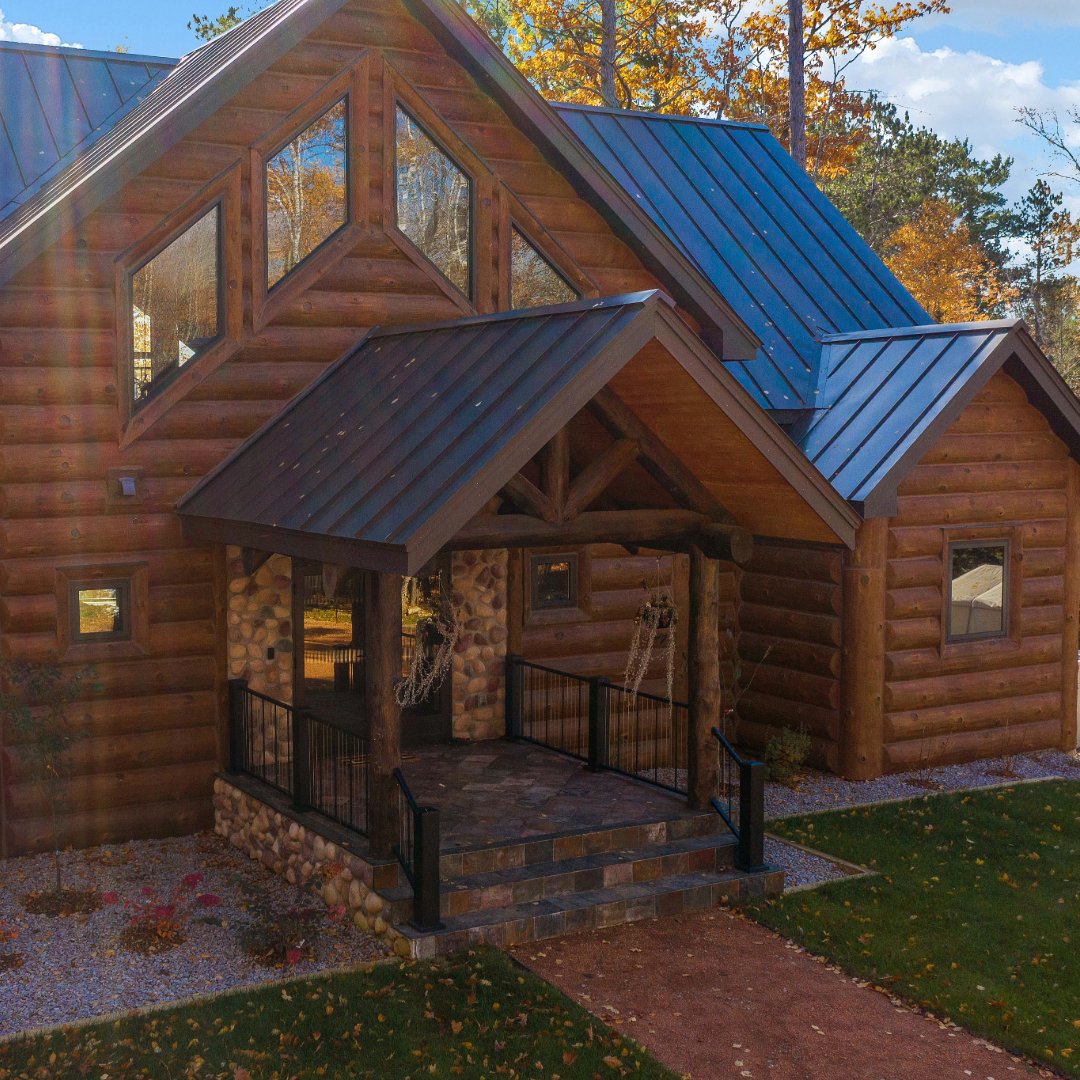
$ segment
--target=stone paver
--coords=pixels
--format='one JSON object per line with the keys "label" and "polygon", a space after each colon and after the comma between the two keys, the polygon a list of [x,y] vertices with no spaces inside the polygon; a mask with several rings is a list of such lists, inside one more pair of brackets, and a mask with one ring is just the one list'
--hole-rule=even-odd
{"label": "stone paver", "polygon": [[402,769],[417,799],[440,809],[442,849],[448,851],[525,838],[691,816],[684,799],[612,773],[593,773],[579,762],[532,744],[493,740],[464,745],[446,745],[415,750],[407,755]]}

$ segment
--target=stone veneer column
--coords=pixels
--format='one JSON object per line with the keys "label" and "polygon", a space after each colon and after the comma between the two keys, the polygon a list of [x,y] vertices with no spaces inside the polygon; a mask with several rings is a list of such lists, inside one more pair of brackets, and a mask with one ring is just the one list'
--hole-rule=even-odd
{"label": "stone veneer column", "polygon": [[[227,636],[229,678],[246,678],[252,689],[286,702],[292,699],[293,651],[291,616],[291,560],[286,556],[274,555],[250,577],[244,576],[240,548],[231,546],[227,550],[228,594]],[[274,649],[274,659],[266,658],[269,647]]]}
{"label": "stone veneer column", "polygon": [[452,603],[459,614],[463,629],[454,658],[452,678],[452,729],[454,738],[474,740],[501,737],[505,732],[505,661],[507,650],[507,596],[508,550],[456,551],[451,558]]}

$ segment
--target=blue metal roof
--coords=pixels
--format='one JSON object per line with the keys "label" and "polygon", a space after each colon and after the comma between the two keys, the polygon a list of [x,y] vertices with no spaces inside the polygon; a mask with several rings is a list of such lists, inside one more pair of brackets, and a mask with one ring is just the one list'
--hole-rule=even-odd
{"label": "blue metal roof", "polygon": [[1076,451],[1080,446],[1080,404],[1039,349],[1020,319],[967,324],[931,325],[827,337],[822,346],[818,395],[820,407],[793,436],[813,463],[843,497],[861,505],[866,516],[892,512],[898,484],[992,376],[1005,364],[1044,412],[1059,435]]}
{"label": "blue metal roof", "polygon": [[0,219],[6,217],[146,97],[177,63],[165,58],[18,43],[0,42]]}
{"label": "blue metal roof", "polygon": [[758,402],[773,409],[813,408],[820,338],[834,333],[926,323],[931,319],[764,126],[558,104],[556,110],[607,169],[693,261],[763,342],[755,360],[730,366]]}

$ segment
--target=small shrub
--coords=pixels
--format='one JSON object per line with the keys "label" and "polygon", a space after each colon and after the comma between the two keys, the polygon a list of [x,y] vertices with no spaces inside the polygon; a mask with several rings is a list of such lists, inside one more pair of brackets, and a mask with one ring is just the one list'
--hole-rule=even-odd
{"label": "small shrub", "polygon": [[186,941],[186,927],[196,908],[211,908],[220,905],[220,898],[212,894],[195,892],[203,880],[203,874],[196,872],[184,877],[167,899],[162,898],[154,888],[147,886],[143,888],[140,897],[121,900],[117,892],[102,893],[102,900],[107,903],[123,903],[128,922],[118,937],[124,947],[144,955],[153,955],[170,950]]}
{"label": "small shrub", "polygon": [[[329,922],[336,922],[345,918],[347,910],[343,905],[328,909],[321,906],[303,906],[303,902],[310,894],[303,888],[297,888],[297,904],[286,909],[280,909],[268,901],[262,892],[245,879],[237,878],[237,884],[245,896],[245,903],[251,916],[239,929],[239,943],[245,953],[257,962],[273,967],[294,966],[303,960],[314,958],[319,929]],[[326,876],[327,867],[320,876]]]}
{"label": "small shrub", "polygon": [[58,889],[31,892],[24,896],[22,902],[24,910],[31,914],[53,917],[65,917],[90,914],[101,909],[104,900],[95,888],[78,888],[70,886],[63,886]]}
{"label": "small shrub", "polygon": [[789,787],[794,787],[801,778],[804,767],[811,748],[811,737],[801,728],[797,731],[785,727],[779,736],[774,736],[768,740],[764,755],[768,773],[768,779]]}

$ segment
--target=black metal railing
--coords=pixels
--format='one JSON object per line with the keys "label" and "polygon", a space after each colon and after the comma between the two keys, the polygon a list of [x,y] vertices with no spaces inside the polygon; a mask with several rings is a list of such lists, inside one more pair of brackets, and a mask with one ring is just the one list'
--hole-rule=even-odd
{"label": "black metal railing", "polygon": [[633,693],[603,677],[587,677],[564,672],[510,655],[507,664],[507,732],[510,737],[534,742],[587,762],[592,769],[608,769],[634,777],[679,794],[687,794],[688,705],[644,692]]}
{"label": "black metal railing", "polygon": [[288,795],[293,793],[294,710],[292,706],[249,688],[245,679],[229,680],[230,729],[229,733],[230,771],[249,775]]}
{"label": "black metal railing", "polygon": [[[352,643],[317,642],[313,641],[304,644],[305,677],[332,681],[334,690],[338,692],[352,692],[360,694],[364,692],[364,650],[362,644]],[[401,637],[402,659],[402,675],[406,676],[409,671],[416,645],[416,634],[403,630]]]}
{"label": "black metal railing", "polygon": [[635,694],[620,685],[609,685],[606,690],[608,702],[607,768],[645,780],[655,785],[683,795],[688,793],[689,706],[682,702],[670,702],[664,697],[639,691]]}
{"label": "black metal railing", "polygon": [[419,805],[413,795],[400,768],[395,770],[393,774],[397,784],[399,836],[395,851],[404,873],[413,889],[414,899],[413,926],[422,931],[438,929],[442,926],[440,915],[440,825],[438,809]]}
{"label": "black metal railing", "polygon": [[712,733],[717,743],[719,759],[719,793],[709,801],[728,826],[737,839],[736,864],[743,871],[756,871],[764,868],[764,845],[765,821],[764,800],[766,767],[763,762],[743,758],[718,728],[714,727]]}
{"label": "black metal railing", "polygon": [[230,771],[252,776],[290,797],[297,811],[312,810],[363,835],[368,835],[370,778],[366,741],[359,733],[251,689],[243,678],[229,681],[230,719]]}
{"label": "black metal railing", "polygon": [[370,818],[369,803],[371,787],[366,739],[355,731],[313,715],[300,709],[296,715],[296,781],[294,789],[294,803],[298,809],[313,809],[334,821],[364,835],[368,835]]}
{"label": "black metal railing", "polygon": [[510,736],[534,742],[593,764],[602,764],[591,750],[590,700],[594,693],[591,679],[529,662],[518,656],[509,656],[507,663],[507,725]]}

